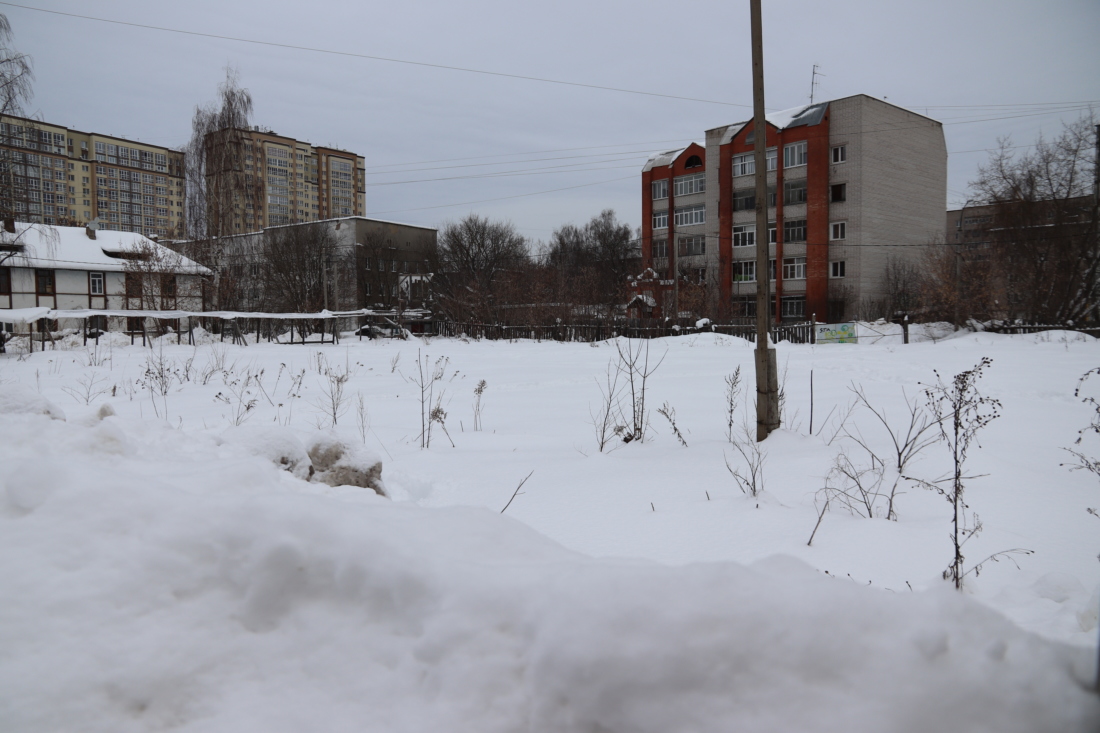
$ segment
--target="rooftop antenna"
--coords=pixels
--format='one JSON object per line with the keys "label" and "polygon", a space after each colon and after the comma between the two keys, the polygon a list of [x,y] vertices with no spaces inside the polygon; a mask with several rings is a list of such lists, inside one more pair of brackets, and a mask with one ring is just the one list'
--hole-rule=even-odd
{"label": "rooftop antenna", "polygon": [[817,83],[816,79],[817,76],[824,76],[826,75],[818,71],[819,66],[814,63],[812,75],[811,84],[810,104],[814,104],[814,99]]}

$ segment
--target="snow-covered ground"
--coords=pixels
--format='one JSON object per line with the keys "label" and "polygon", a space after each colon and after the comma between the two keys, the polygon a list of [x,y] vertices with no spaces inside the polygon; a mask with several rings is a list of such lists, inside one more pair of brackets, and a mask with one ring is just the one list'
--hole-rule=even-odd
{"label": "snow-covered ground", "polygon": [[[116,335],[92,349],[70,338],[58,349],[0,360],[0,731],[310,731],[1097,730],[1100,706],[1094,693],[1100,588],[1100,519],[1085,510],[1100,505],[1098,477],[1063,465],[1091,410],[1073,395],[1081,374],[1100,365],[1100,342],[1074,333],[946,335],[903,346],[888,326],[868,325],[861,345],[777,345],[785,396],[783,429],[764,442],[763,493],[743,494],[726,466],[745,471],[745,460],[728,440],[724,377],[741,367],[743,385],[752,384],[752,346],[743,340],[707,334],[653,341],[646,440],[598,448],[593,423],[616,343],[343,340],[339,346],[268,345],[131,346]],[[832,507],[807,545],[819,517],[820,490],[839,453],[865,462],[849,432],[886,456],[890,438],[867,408],[848,409],[857,385],[895,426],[906,422],[905,399],[922,404],[924,386],[973,366],[984,356],[993,359],[978,387],[1003,405],[968,456],[966,502],[985,528],[965,546],[968,569],[996,552],[1022,549],[969,574],[959,594],[940,577],[952,558],[950,505],[936,493],[904,481],[890,522],[880,497],[869,520]],[[311,448],[343,441],[356,466],[381,458],[386,493],[309,481]],[[446,417],[422,450],[418,356],[443,374],[434,388]],[[945,447],[928,446],[906,469],[911,477],[937,480],[949,466]],[[333,378],[348,373],[335,427],[331,424]],[[752,420],[751,390],[743,386],[736,420]],[[483,380],[481,430],[474,430],[475,387]],[[686,448],[656,409],[671,406]]]}

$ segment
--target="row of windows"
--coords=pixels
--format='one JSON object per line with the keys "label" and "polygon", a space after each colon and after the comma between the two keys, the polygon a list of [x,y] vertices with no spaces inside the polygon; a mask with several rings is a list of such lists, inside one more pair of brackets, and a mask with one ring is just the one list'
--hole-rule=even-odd
{"label": "row of windows", "polygon": [[[706,173],[696,173],[673,178],[673,191],[676,196],[681,196],[704,193],[706,189]],[[651,194],[653,200],[667,199],[669,190],[667,178],[651,182]]]}
{"label": "row of windows", "polygon": [[[756,225],[739,225],[732,227],[732,243],[734,247],[740,247],[755,246],[755,241]],[[789,243],[806,242],[806,219],[784,221],[784,241]],[[830,241],[846,240],[846,222],[832,222],[830,226]],[[773,221],[768,227],[769,243],[776,244],[776,228]]]}
{"label": "row of windows", "polygon": [[[674,210],[674,224],[677,226],[689,226],[705,224],[706,216],[706,210],[705,205],[696,205],[685,207],[679,207]],[[668,228],[668,210],[653,212],[652,225],[654,229]]]}
{"label": "row of windows", "polygon": [[[35,291],[37,295],[51,296],[56,294],[56,284],[55,271],[47,269],[36,269],[35,274]],[[101,296],[105,294],[105,275],[101,272],[90,272],[89,277],[89,294],[95,296]],[[11,269],[7,267],[0,267],[0,295],[12,295],[12,286]],[[175,275],[164,277],[166,283],[170,281],[170,292],[164,292],[165,295],[175,295]],[[127,273],[127,290],[129,295],[130,285],[130,276],[134,273]]]}
{"label": "row of windows", "polygon": [[[806,257],[793,257],[783,259],[783,280],[797,280],[806,279]],[[736,261],[732,263],[732,281],[737,282],[756,282],[756,261]],[[844,278],[846,274],[846,261],[834,261],[829,263],[829,277],[834,278]],[[776,259],[769,259],[769,277],[771,281],[775,279]]]}
{"label": "row of windows", "polygon": [[[705,255],[706,251],[706,240],[705,236],[699,235],[694,236],[684,237],[678,237],[678,256],[686,256]],[[652,245],[652,258],[668,258],[668,244],[667,240],[655,240]]]}
{"label": "row of windows", "polygon": [[[806,179],[796,181],[784,182],[784,205],[791,205],[802,204],[808,202],[808,191]],[[734,212],[754,210],[756,205],[755,189],[741,189],[733,193],[732,207]],[[829,191],[829,203],[841,203],[846,201],[846,183],[830,184]],[[776,188],[768,187],[768,207],[773,208],[777,206]]]}
{"label": "row of windows", "polygon": [[[784,167],[788,168],[806,165],[807,161],[807,145],[805,141],[784,146]],[[754,153],[748,153],[733,156],[733,177],[755,174],[755,158]],[[830,156],[831,163],[836,164],[843,163],[847,161],[846,145],[831,147]],[[766,170],[772,171],[777,169],[777,148],[768,148],[766,152]]]}

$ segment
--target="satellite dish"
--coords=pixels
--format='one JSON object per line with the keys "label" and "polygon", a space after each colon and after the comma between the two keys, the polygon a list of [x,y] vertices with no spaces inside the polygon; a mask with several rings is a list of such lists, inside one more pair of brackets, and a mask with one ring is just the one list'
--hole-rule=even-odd
{"label": "satellite dish", "polygon": [[97,231],[100,227],[100,219],[97,215],[97,217],[90,221],[86,224],[86,228],[92,231]]}

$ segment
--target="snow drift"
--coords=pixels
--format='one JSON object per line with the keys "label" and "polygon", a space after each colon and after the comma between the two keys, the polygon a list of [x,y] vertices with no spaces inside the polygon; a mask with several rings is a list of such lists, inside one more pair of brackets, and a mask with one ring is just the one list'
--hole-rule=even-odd
{"label": "snow drift", "polygon": [[1100,725],[1100,702],[1084,688],[1092,682],[1095,652],[1040,639],[964,596],[945,590],[894,594],[823,576],[797,560],[774,557],[750,566],[716,563],[669,567],[641,561],[596,560],[571,552],[507,517],[474,508],[427,509],[301,480],[241,442],[111,417],[61,422],[36,409],[7,412],[0,423],[0,582],[6,601],[0,605],[0,729],[14,731],[469,731],[701,731],[856,730],[1089,731]]}

